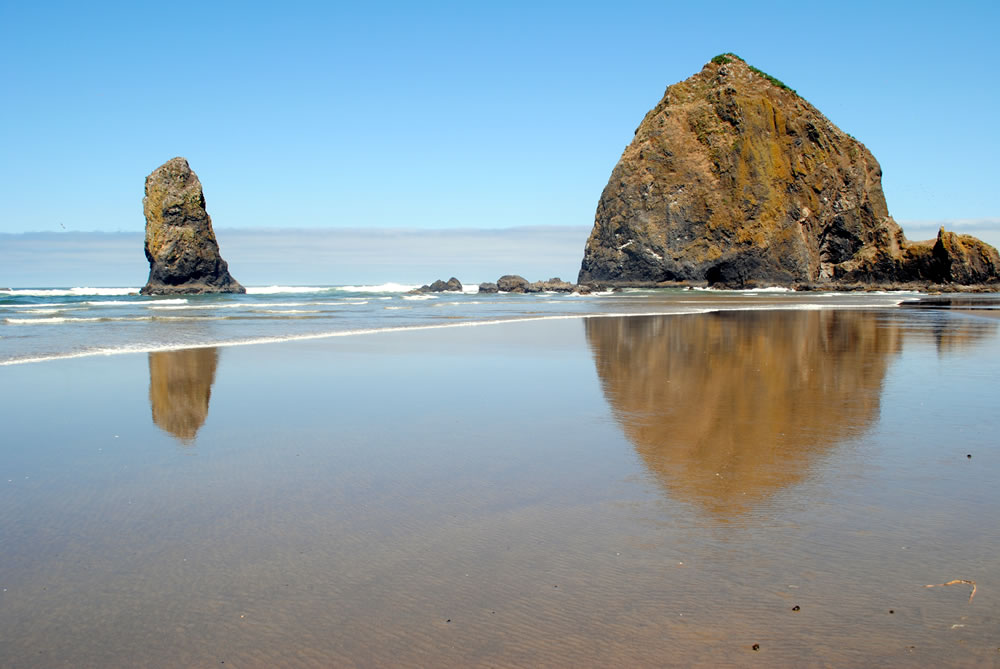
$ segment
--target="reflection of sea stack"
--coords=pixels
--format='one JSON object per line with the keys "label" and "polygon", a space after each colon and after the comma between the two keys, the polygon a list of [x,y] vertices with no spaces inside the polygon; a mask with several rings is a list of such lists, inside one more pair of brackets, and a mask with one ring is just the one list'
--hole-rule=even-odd
{"label": "reflection of sea stack", "polygon": [[191,442],[207,418],[210,398],[218,360],[218,351],[215,347],[175,351],[149,353],[150,387],[150,398],[153,422],[185,443]]}
{"label": "reflection of sea stack", "polygon": [[200,181],[185,159],[178,157],[169,161],[152,172],[146,179],[143,204],[146,219],[145,254],[150,264],[150,272],[147,284],[141,290],[141,294],[245,293],[245,289],[229,274],[227,263],[221,258],[210,218],[205,208],[205,201]]}
{"label": "reflection of sea stack", "polygon": [[972,237],[941,231],[936,241],[908,242],[889,214],[881,184],[882,170],[870,151],[781,82],[755,69],[733,54],[720,55],[689,79],[668,87],[662,99],[642,120],[601,195],[579,275],[579,282],[700,282],[739,287],[756,284],[838,283],[889,284],[900,282],[976,284],[1000,280],[1000,257],[994,248]]}
{"label": "reflection of sea stack", "polygon": [[750,505],[805,477],[816,459],[839,442],[863,431],[878,415],[881,386],[891,356],[901,348],[898,327],[867,312],[824,310],[800,312],[726,312],[702,316],[650,317],[586,320],[586,331],[606,398],[640,456],[674,498],[693,503],[724,518],[745,511]]}

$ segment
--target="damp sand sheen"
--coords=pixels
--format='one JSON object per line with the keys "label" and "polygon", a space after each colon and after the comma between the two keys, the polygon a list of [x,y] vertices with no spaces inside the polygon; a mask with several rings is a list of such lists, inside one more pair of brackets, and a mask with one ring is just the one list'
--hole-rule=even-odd
{"label": "damp sand sheen", "polygon": [[0,452],[0,666],[88,667],[589,666],[994,666],[1000,659],[1000,535],[993,520],[999,503],[995,380],[1000,374],[1000,334],[994,312],[902,309],[875,301],[846,308],[774,308],[770,300],[731,296],[738,307],[655,315],[651,296],[631,316],[588,303],[533,319],[531,313],[500,313],[490,327],[413,327],[238,347],[221,335],[214,346],[77,356],[0,367],[4,445]]}

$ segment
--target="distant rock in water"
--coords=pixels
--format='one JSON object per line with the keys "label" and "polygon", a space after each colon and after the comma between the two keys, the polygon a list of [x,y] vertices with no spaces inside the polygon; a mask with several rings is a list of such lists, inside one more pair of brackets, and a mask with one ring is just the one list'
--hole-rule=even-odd
{"label": "distant rock in water", "polygon": [[146,178],[143,204],[146,221],[145,242],[145,255],[150,264],[150,274],[146,285],[140,290],[140,294],[159,295],[202,293],[246,293],[245,289],[229,273],[227,264],[221,257],[210,217],[206,211],[201,183],[184,158],[176,157],[156,169]]}
{"label": "distant rock in water", "polygon": [[429,285],[424,285],[408,292],[413,293],[448,292],[460,292],[464,289],[461,283],[456,277],[452,277],[446,282],[440,279],[435,281]]}
{"label": "distant rock in water", "polygon": [[497,280],[496,284],[500,292],[519,293],[525,293],[529,285],[528,281],[519,275],[504,275]]}
{"label": "distant rock in water", "polygon": [[529,293],[546,292],[558,292],[571,293],[577,290],[578,287],[574,284],[563,281],[557,277],[543,281],[531,282],[524,290]]}
{"label": "distant rock in water", "polygon": [[601,196],[579,274],[579,282],[630,283],[689,282],[731,287],[804,284],[823,285],[925,283],[981,284],[1000,281],[1000,258],[994,248],[972,237],[942,231],[936,242],[908,242],[889,213],[881,185],[882,168],[865,146],[837,127],[790,88],[732,54],[719,55],[691,78],[668,87],[662,100],[643,118]]}

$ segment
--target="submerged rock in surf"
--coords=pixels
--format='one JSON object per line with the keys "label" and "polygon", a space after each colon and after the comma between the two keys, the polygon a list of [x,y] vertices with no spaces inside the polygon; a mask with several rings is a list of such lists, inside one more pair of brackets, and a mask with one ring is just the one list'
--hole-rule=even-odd
{"label": "submerged rock in surf", "polygon": [[246,293],[245,288],[230,275],[227,264],[221,257],[210,217],[205,208],[205,200],[200,181],[185,159],[178,156],[160,166],[146,178],[143,204],[146,221],[145,240],[145,255],[150,264],[149,279],[139,293],[147,295],[192,294],[203,293]]}

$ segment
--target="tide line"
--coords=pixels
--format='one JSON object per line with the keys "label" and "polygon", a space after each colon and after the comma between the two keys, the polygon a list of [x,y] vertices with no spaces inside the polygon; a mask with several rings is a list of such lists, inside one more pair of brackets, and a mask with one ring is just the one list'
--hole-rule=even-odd
{"label": "tide line", "polygon": [[88,357],[181,350],[212,347],[221,348],[370,335],[390,333],[501,325],[518,323],[564,320],[610,318],[626,318],[693,315],[730,311],[840,309],[869,309],[873,305],[820,305],[808,304],[786,305],[775,304],[766,306],[710,307],[623,313],[617,312],[594,314],[561,314],[505,318],[482,320],[360,329],[220,341],[209,341],[185,344],[170,344],[151,346],[137,345],[79,351],[21,358],[0,361],[0,366],[34,363]]}

